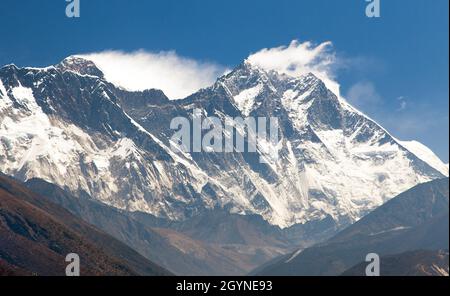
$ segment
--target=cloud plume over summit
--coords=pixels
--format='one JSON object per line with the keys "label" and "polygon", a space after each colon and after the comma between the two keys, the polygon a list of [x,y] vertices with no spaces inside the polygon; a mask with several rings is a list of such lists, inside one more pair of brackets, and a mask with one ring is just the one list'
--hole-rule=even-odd
{"label": "cloud plume over summit", "polygon": [[171,99],[181,99],[202,88],[211,85],[216,79],[227,71],[226,67],[216,63],[200,61],[180,56],[174,51],[149,52],[142,50],[128,53],[121,51],[106,51],[79,55],[93,61],[104,73],[107,79],[117,85],[129,90],[137,91],[152,88],[161,89]]}
{"label": "cloud plume over summit", "polygon": [[335,80],[334,70],[338,64],[338,60],[335,53],[331,42],[326,42],[316,45],[310,42],[301,42],[294,40],[287,46],[281,46],[273,48],[266,48],[250,55],[248,61],[261,68],[267,70],[273,70],[288,75],[297,77],[311,72],[324,81],[328,88],[339,96],[339,85]]}

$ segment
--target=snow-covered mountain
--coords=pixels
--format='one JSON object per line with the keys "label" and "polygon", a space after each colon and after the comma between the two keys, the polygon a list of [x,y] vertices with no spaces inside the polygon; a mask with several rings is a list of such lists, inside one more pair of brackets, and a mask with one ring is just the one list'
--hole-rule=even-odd
{"label": "snow-covered mountain", "polygon": [[[270,223],[282,227],[324,219],[331,216],[339,225],[348,224],[398,194],[420,183],[448,175],[448,168],[428,148],[416,142],[398,141],[379,125],[330,91],[321,80],[311,73],[298,78],[265,71],[246,61],[212,85],[182,100],[169,101],[159,89],[133,93],[117,87],[105,80],[101,71],[90,61],[76,57],[69,57],[58,65],[40,69],[17,67],[11,64],[0,69],[0,171],[25,181],[34,177],[49,181],[80,195],[86,194],[109,205],[130,211],[140,211],[171,220],[182,220],[208,210],[220,208],[232,213],[260,215]],[[171,148],[170,141],[173,132],[170,128],[170,121],[177,116],[192,117],[193,108],[200,108],[205,115],[214,115],[224,120],[225,116],[275,116],[279,118],[280,155],[278,159],[270,157],[274,150],[269,143],[258,146],[258,153],[186,153]],[[259,154],[267,160],[267,164],[259,164]]]}

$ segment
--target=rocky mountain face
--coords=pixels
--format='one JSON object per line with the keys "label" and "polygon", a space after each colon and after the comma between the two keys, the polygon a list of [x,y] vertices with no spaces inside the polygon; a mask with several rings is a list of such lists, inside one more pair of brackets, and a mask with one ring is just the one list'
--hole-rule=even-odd
{"label": "rocky mountain face", "polygon": [[[73,214],[104,231],[135,249],[141,254],[153,262],[165,267],[177,275],[243,275],[272,258],[290,251],[292,245],[297,241],[292,241],[278,228],[267,223],[259,217],[232,215],[222,212],[209,213],[204,217],[198,216],[194,219],[181,222],[173,222],[157,218],[141,212],[132,214],[115,208],[85,197],[76,197],[55,185],[39,179],[31,179],[26,182],[27,187],[44,198],[67,209]],[[258,219],[262,221],[247,221],[247,219]]]}
{"label": "rocky mountain face", "polygon": [[26,187],[48,200],[67,209],[74,215],[95,226],[128,245],[150,260],[166,268],[177,275],[244,275],[273,258],[290,252],[299,246],[306,247],[314,242],[330,235],[326,230],[332,228],[334,221],[330,218],[318,223],[311,223],[307,225],[297,225],[282,229],[277,226],[271,225],[258,215],[244,215],[230,214],[223,210],[209,211],[183,221],[171,221],[140,212],[131,213],[106,205],[91,198],[83,197],[76,197],[55,185],[40,179],[32,178],[25,183]]}
{"label": "rocky mountain face", "polygon": [[[71,56],[58,65],[45,68],[19,68],[11,64],[0,69],[0,171],[24,181],[34,178],[40,178],[60,186],[76,196],[89,196],[107,205],[130,212],[143,212],[168,221],[183,221],[211,211],[222,210],[231,214],[258,215],[271,224],[282,228],[324,221],[330,232],[349,224],[401,192],[417,184],[443,177],[448,174],[448,170],[435,155],[418,144],[401,142],[392,136],[380,126],[327,89],[324,83],[312,74],[296,78],[262,70],[246,61],[228,74],[218,79],[214,85],[179,101],[169,101],[159,89],[132,93],[106,82],[102,73],[92,62]],[[170,139],[174,132],[170,127],[171,120],[178,116],[193,119],[193,109],[199,109],[204,116],[217,116],[223,123],[226,117],[247,116],[277,117],[279,121],[279,141],[275,144],[268,142],[258,143],[256,153],[246,152],[221,153],[205,152],[183,152],[171,146]],[[279,158],[272,157],[278,149]],[[261,156],[267,163],[259,163]],[[245,130],[236,133],[248,134]]]}
{"label": "rocky mountain face", "polygon": [[67,254],[72,253],[78,254],[80,258],[80,274],[85,276],[90,275],[150,275],[155,276],[170,275],[171,273],[159,266],[151,262],[126,245],[71,214],[63,208],[49,201],[44,197],[34,193],[19,182],[0,174],[0,275],[29,275],[64,276],[67,263],[65,259]]}
{"label": "rocky mountain face", "polygon": [[[425,250],[433,251],[449,249],[449,178],[445,178],[418,185],[392,199],[355,223],[328,240],[305,249],[301,248],[297,251],[279,258],[255,270],[252,274],[265,275],[339,275],[359,263],[365,260],[367,254],[376,253],[381,257],[391,255],[395,255],[410,251]],[[395,256],[389,258],[395,261]],[[397,267],[401,269],[401,263]]]}

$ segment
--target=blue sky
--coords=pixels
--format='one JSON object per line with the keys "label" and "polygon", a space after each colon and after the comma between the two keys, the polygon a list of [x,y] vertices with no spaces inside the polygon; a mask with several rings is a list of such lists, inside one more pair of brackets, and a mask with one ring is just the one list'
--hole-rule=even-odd
{"label": "blue sky", "polygon": [[175,50],[177,55],[203,62],[232,67],[238,64],[250,54],[261,49],[287,45],[294,39],[319,43],[331,41],[337,58],[344,65],[334,70],[341,87],[341,93],[359,108],[379,122],[398,138],[406,140],[416,139],[427,145],[440,156],[443,161],[448,162],[449,140],[448,33],[448,0],[381,0],[381,18],[369,20],[364,13],[367,3],[363,0],[336,1],[332,0],[225,1],[199,0],[195,1],[91,0],[81,0],[81,18],[72,20],[65,16],[66,1],[62,0],[0,0],[0,65],[14,63],[20,66],[44,66],[56,63],[68,55],[113,50],[129,52],[141,49],[152,52]]}

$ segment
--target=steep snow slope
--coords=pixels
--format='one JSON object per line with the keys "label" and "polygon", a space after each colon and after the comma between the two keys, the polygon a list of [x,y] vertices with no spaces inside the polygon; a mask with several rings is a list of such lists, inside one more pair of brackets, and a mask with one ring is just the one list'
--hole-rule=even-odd
{"label": "steep snow slope", "polygon": [[421,143],[417,141],[400,141],[398,142],[419,158],[440,172],[444,175],[449,176],[449,171],[448,164],[444,164],[430,149]]}
{"label": "steep snow slope", "polygon": [[[189,161],[173,153],[165,146],[126,115],[110,97],[97,77],[83,76],[70,71],[61,72],[55,68],[49,70],[29,69],[20,69],[9,67],[1,70],[13,72],[6,79],[2,78],[0,125],[0,170],[24,180],[39,177],[65,187],[78,194],[85,192],[107,204],[132,211],[142,211],[173,219],[182,218],[185,211],[183,200],[189,198],[189,194],[181,195],[176,192],[184,190],[183,183],[194,193],[207,181]],[[35,83],[39,76],[51,80],[44,83]],[[87,94],[78,94],[79,84],[87,84],[80,87]],[[68,81],[59,86],[54,85],[59,79]],[[69,104],[72,99],[77,100],[72,108]],[[27,76],[33,76],[32,81],[27,81]]]}
{"label": "steep snow slope", "polygon": [[[321,81],[311,74],[296,78],[264,71],[246,61],[229,74],[219,79],[215,85],[199,92],[182,101],[152,107],[156,111],[141,112],[139,107],[126,108],[146,129],[157,129],[162,135],[170,135],[170,119],[176,116],[190,116],[194,108],[200,108],[204,114],[215,115],[223,120],[224,116],[278,116],[281,124],[280,159],[265,165],[255,163],[255,159],[246,154],[193,154],[194,161],[214,179],[228,188],[228,194],[238,206],[230,210],[242,213],[249,211],[259,213],[272,223],[283,226],[315,220],[320,220],[329,215],[344,224],[355,219],[399,193],[417,184],[443,175],[407,149],[375,122],[329,91]],[[275,147],[259,147],[259,153],[264,155],[266,149]],[[154,127],[154,122],[161,123],[159,128]]]}
{"label": "steep snow slope", "polygon": [[[441,177],[446,174],[442,163],[423,147],[409,145],[397,140],[376,123],[333,94],[318,78],[311,74],[296,78],[262,70],[246,61],[230,73],[222,77],[211,87],[200,91],[183,100],[169,102],[160,91],[129,92],[108,83],[93,63],[79,58],[72,57],[55,66],[43,69],[19,68],[12,65],[0,68],[0,170],[24,180],[36,177],[55,183],[77,194],[85,192],[108,205],[131,211],[141,211],[172,220],[180,220],[194,216],[208,209],[223,208],[231,213],[246,214],[258,214],[271,223],[282,227],[324,219],[330,215],[340,226],[350,223],[397,194],[419,183]],[[223,122],[226,116],[274,116],[280,120],[279,141],[276,146],[267,141],[258,144],[258,153],[185,153],[171,147],[169,140],[174,131],[170,129],[170,121],[177,116],[192,117],[193,108],[200,108],[203,114],[218,116]],[[268,164],[258,163],[260,154]],[[278,147],[280,158],[273,158]]]}

